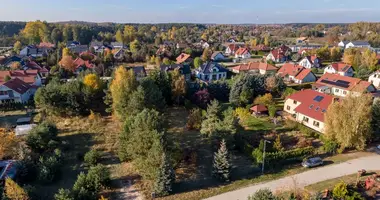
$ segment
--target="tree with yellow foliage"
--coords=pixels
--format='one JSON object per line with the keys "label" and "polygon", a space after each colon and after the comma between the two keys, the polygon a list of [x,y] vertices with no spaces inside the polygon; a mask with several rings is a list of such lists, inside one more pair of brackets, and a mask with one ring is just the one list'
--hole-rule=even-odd
{"label": "tree with yellow foliage", "polygon": [[19,140],[13,132],[6,132],[6,130],[4,128],[0,128],[0,160],[4,159],[5,158],[13,158],[17,156],[17,148],[20,141]]}
{"label": "tree with yellow foliage", "polygon": [[264,44],[265,46],[269,46],[270,44],[270,40],[269,42],[270,36],[268,35],[266,35],[264,39]]}
{"label": "tree with yellow foliage", "polygon": [[48,31],[47,25],[43,22],[38,20],[34,22],[28,22],[25,27],[21,32],[22,35],[28,40],[30,44],[37,44],[43,41],[47,38],[46,35]]}
{"label": "tree with yellow foliage", "polygon": [[174,100],[179,104],[180,102],[181,97],[183,97],[186,93],[186,82],[185,77],[181,74],[180,73],[178,69],[175,69],[172,75],[172,92]]}
{"label": "tree with yellow foliage", "polygon": [[6,178],[5,183],[4,193],[7,198],[7,199],[12,200],[28,200],[30,199],[28,195],[25,190],[21,187],[15,182],[10,178]]}
{"label": "tree with yellow foliage", "polygon": [[77,66],[75,66],[73,58],[69,55],[67,56],[63,56],[60,62],[59,63],[60,66],[65,69],[69,71],[73,71],[72,72],[76,70],[75,67]]}
{"label": "tree with yellow foliage", "polygon": [[124,28],[124,44],[128,44],[136,39],[136,31],[135,27],[130,25],[126,25]]}
{"label": "tree with yellow foliage", "polygon": [[358,50],[354,48],[348,48],[350,49],[346,49],[343,56],[343,62],[344,62],[351,65],[355,62],[354,61],[355,56],[358,52]]}
{"label": "tree with yellow foliage", "polygon": [[376,67],[378,64],[377,54],[376,53],[371,51],[372,50],[367,49],[362,55],[361,63],[363,67],[367,67],[369,69],[373,71],[376,70]]}
{"label": "tree with yellow foliage", "polygon": [[19,53],[22,47],[22,45],[20,41],[16,41],[14,44],[13,48],[16,53]]}
{"label": "tree with yellow foliage", "polygon": [[66,47],[62,49],[62,56],[72,56],[72,54],[69,48]]}
{"label": "tree with yellow foliage", "polygon": [[12,62],[10,68],[13,70],[17,70],[22,68],[20,67],[22,67],[20,62]]}
{"label": "tree with yellow foliage", "polygon": [[92,73],[91,74],[87,74],[84,78],[83,81],[84,85],[85,85],[89,88],[91,88],[91,90],[96,91],[102,88],[102,82],[98,76],[96,74]]}
{"label": "tree with yellow foliage", "polygon": [[118,30],[116,33],[115,38],[117,42],[119,42],[123,43],[124,41],[124,36],[121,30]]}
{"label": "tree with yellow foliage", "polygon": [[112,99],[112,106],[113,114],[120,120],[124,120],[126,117],[128,113],[126,112],[131,93],[136,90],[138,86],[138,82],[137,81],[134,73],[133,70],[131,70],[127,71],[123,66],[119,66],[115,71],[114,79],[112,81],[110,86],[110,90]]}
{"label": "tree with yellow foliage", "polygon": [[251,39],[250,42],[250,47],[253,48],[257,46],[257,39],[255,38],[253,39]]}

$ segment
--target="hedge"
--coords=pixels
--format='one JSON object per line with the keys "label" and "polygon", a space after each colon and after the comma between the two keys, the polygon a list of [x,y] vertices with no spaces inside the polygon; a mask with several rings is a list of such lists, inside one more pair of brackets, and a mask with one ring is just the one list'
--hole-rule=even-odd
{"label": "hedge", "polygon": [[276,164],[280,163],[284,163],[296,160],[302,160],[303,158],[313,154],[314,148],[312,147],[307,147],[303,148],[300,148],[287,151],[279,152],[270,152],[266,153],[265,160],[266,163],[276,163]]}

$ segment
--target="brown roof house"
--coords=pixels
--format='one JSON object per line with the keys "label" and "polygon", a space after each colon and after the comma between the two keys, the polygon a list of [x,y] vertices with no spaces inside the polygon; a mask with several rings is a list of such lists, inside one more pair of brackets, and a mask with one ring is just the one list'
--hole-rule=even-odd
{"label": "brown roof house", "polygon": [[302,66],[289,63],[286,63],[278,70],[277,75],[281,76],[285,81],[290,82],[298,83],[298,84],[311,82],[315,82],[317,79],[317,78],[313,72],[309,69],[306,69],[306,68]]}
{"label": "brown roof house", "polygon": [[266,74],[274,74],[276,73],[278,69],[272,65],[268,64],[268,63],[251,62],[247,64],[243,64],[232,68],[232,72],[236,73],[240,73],[244,72],[248,73],[259,74],[265,75]]}
{"label": "brown roof house", "polygon": [[176,59],[176,62],[177,64],[188,63],[192,62],[192,59],[190,57],[191,55],[185,53],[181,53]]}

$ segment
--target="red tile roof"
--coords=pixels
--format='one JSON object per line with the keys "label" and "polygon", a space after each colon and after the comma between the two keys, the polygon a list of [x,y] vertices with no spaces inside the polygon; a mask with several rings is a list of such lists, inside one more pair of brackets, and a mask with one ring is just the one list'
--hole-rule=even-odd
{"label": "red tile roof", "polygon": [[27,68],[28,66],[28,69],[40,70],[43,68],[35,62],[33,61],[27,61],[25,65]]}
{"label": "red tile roof", "polygon": [[232,43],[234,44],[229,44],[228,47],[230,50],[234,52],[238,50],[239,48],[244,46],[245,45],[238,44]]}
{"label": "red tile roof", "polygon": [[[327,110],[329,105],[334,102],[334,98],[333,96],[322,93],[309,89],[308,89],[293,94],[287,97],[287,99],[291,99],[300,102],[301,104],[295,108],[295,111],[304,115],[322,122],[324,122],[324,114]],[[316,97],[319,96],[320,101],[317,101]]]}
{"label": "red tile roof", "polygon": [[[334,74],[326,73],[317,81],[315,86],[333,86],[338,88],[342,88],[349,91],[353,90],[354,88],[356,89],[360,89],[357,91],[364,91],[372,84],[367,81],[364,81],[360,79],[351,77],[343,76],[337,75],[339,74]],[[332,82],[342,82],[347,83],[347,87],[342,87],[338,85],[326,83],[327,81]]]}
{"label": "red tile roof", "polygon": [[0,83],[5,82],[5,78],[6,76],[10,76],[12,78],[16,78],[20,79],[25,82],[29,84],[33,84],[35,81],[36,76],[38,76],[38,70],[16,70],[14,71],[0,71]]}
{"label": "red tile roof", "polygon": [[184,62],[189,58],[190,58],[191,55],[184,53],[182,53],[176,58],[177,64],[180,64]]}
{"label": "red tile roof", "polygon": [[234,53],[237,55],[244,55],[245,53],[249,53],[249,52],[248,48],[242,47],[241,47]]}
{"label": "red tile roof", "polygon": [[3,85],[11,89],[20,94],[23,94],[28,91],[31,87],[32,86],[28,84],[21,80],[17,78],[14,78],[4,83]]}
{"label": "red tile roof", "polygon": [[271,65],[267,63],[251,62],[247,64],[238,65],[240,66],[233,67],[233,70],[240,71],[258,70],[259,69],[267,71],[274,71],[278,69],[272,65]]}
{"label": "red tile roof", "polygon": [[264,45],[264,44],[260,44],[252,48],[253,50],[258,51],[269,51],[270,49],[270,47]]}
{"label": "red tile roof", "polygon": [[47,42],[42,42],[38,45],[36,46],[39,48],[53,48],[56,46],[54,44]]}
{"label": "red tile roof", "polygon": [[296,75],[304,69],[306,69],[302,66],[298,65],[289,63],[285,63],[279,70],[278,73],[281,77],[285,77],[286,75],[293,76],[295,77]]}
{"label": "red tile roof", "polygon": [[82,58],[78,57],[78,58],[74,60],[74,64],[76,67],[76,69],[82,66],[84,66],[91,69],[94,68],[93,64],[92,64],[88,61],[84,61]]}
{"label": "red tile roof", "polygon": [[345,63],[341,62],[337,63],[332,63],[331,65],[336,71],[341,72],[346,72],[349,68],[350,70],[351,66]]}
{"label": "red tile roof", "polygon": [[296,75],[295,79],[300,80],[302,80],[309,74],[313,72],[309,69],[305,69],[305,68],[301,70],[301,72]]}
{"label": "red tile roof", "polygon": [[251,110],[257,113],[260,112],[264,112],[268,111],[267,107],[263,105],[259,104],[260,105],[256,105],[250,108],[250,110]]}

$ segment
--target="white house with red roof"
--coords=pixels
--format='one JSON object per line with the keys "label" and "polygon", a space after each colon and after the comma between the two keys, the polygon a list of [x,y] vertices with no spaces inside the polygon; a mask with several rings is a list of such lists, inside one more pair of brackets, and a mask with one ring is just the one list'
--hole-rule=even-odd
{"label": "white house with red roof", "polygon": [[235,53],[235,58],[240,58],[244,59],[251,58],[251,55],[248,48],[244,47],[240,47]]}
{"label": "white house with red roof", "polygon": [[380,88],[380,70],[377,71],[371,74],[368,80],[368,82],[372,83],[376,88]]}
{"label": "white house with red roof", "polygon": [[237,50],[241,47],[243,47],[246,45],[237,43],[231,43],[233,44],[229,44],[226,49],[225,52],[226,55],[234,55]]}
{"label": "white house with red roof", "polygon": [[290,55],[292,50],[288,47],[284,45],[281,46],[273,50],[267,55],[266,60],[268,61],[270,60],[274,62],[285,62],[289,60],[290,60]]}
{"label": "white house with red roof", "polygon": [[38,70],[15,70],[13,71],[0,71],[0,84],[6,82],[7,77],[12,78],[17,78],[32,86],[36,87],[40,87],[42,84],[42,78]]}
{"label": "white house with red roof", "polygon": [[324,132],[324,116],[330,104],[334,103],[334,98],[333,96],[309,89],[305,90],[302,90],[287,97],[284,104],[284,111],[292,115],[294,120],[312,129],[322,133]]}
{"label": "white house with red roof", "polygon": [[278,70],[277,75],[281,76],[285,81],[290,82],[298,83],[299,84],[311,82],[315,82],[317,79],[317,78],[313,72],[311,70],[299,65],[288,63],[286,63]]}
{"label": "white house with red roof", "polygon": [[237,73],[243,73],[243,72],[255,74],[263,74],[261,75],[270,74],[276,74],[276,73],[278,69],[272,65],[267,63],[255,62],[251,62],[249,63],[240,65],[232,68],[232,72]]}
{"label": "white house with red roof", "polygon": [[365,92],[372,93],[376,92],[376,90],[375,86],[370,83],[371,82],[361,80],[361,79],[335,74],[326,73],[312,86],[314,90],[328,94],[334,95],[337,96],[344,97],[350,94],[356,95]]}
{"label": "white house with red roof", "polygon": [[320,68],[322,66],[322,62],[320,58],[315,55],[311,56],[307,56],[300,61],[299,64],[300,65],[304,67],[309,69],[314,68]]}
{"label": "white house with red roof", "polygon": [[31,85],[27,83],[26,83],[20,79],[16,78],[13,78],[5,82],[1,83],[0,84],[0,104],[11,102],[9,103],[24,103],[28,102],[35,91]]}
{"label": "white house with red roof", "polygon": [[324,74],[328,73],[333,74],[338,74],[342,76],[346,76],[351,77],[354,75],[354,70],[352,66],[342,62],[338,62],[340,63],[332,63],[332,64],[327,66],[324,70]]}

